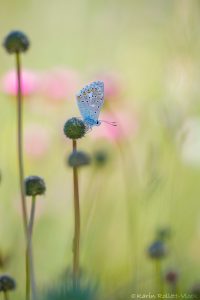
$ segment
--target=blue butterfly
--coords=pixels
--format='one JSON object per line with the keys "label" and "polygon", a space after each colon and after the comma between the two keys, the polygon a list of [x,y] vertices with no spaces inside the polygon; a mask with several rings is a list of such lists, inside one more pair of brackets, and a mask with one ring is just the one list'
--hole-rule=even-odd
{"label": "blue butterfly", "polygon": [[[87,85],[82,89],[80,91],[76,96],[78,106],[84,122],[88,129],[92,129],[93,126],[101,126],[102,119],[101,122],[98,118],[102,107],[104,103],[104,83],[101,81],[95,81],[88,85]],[[110,124],[115,126],[114,122],[109,123],[110,122],[103,121]]]}

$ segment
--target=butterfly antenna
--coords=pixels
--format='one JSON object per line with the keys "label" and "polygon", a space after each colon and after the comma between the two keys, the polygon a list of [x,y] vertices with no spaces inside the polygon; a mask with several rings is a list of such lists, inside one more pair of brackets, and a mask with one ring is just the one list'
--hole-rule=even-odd
{"label": "butterfly antenna", "polygon": [[117,123],[116,122],[112,122],[104,120],[101,120],[101,122],[103,122],[112,126],[117,126]]}

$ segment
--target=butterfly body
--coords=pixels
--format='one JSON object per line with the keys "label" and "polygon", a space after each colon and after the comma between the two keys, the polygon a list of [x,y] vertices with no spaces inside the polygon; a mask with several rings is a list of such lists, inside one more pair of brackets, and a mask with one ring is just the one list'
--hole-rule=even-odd
{"label": "butterfly body", "polygon": [[89,127],[96,126],[100,126],[101,125],[101,121],[97,120],[97,121],[92,119],[88,117],[84,119],[85,124],[89,126]]}
{"label": "butterfly body", "polygon": [[100,112],[101,109],[104,102],[104,83],[101,81],[95,81],[90,84],[85,86],[77,95],[77,102],[80,112],[87,127],[91,129],[94,126],[99,126],[101,123],[98,119]]}

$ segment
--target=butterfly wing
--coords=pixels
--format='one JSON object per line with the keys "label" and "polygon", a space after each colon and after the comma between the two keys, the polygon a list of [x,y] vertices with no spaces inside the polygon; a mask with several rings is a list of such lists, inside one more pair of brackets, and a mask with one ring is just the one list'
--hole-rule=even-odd
{"label": "butterfly wing", "polygon": [[81,114],[83,118],[83,120],[89,120],[87,119],[94,121],[94,125],[98,120],[98,119],[100,112],[102,106],[104,102],[104,83],[101,81],[96,81],[86,86],[78,93],[76,97],[77,99],[77,103]]}

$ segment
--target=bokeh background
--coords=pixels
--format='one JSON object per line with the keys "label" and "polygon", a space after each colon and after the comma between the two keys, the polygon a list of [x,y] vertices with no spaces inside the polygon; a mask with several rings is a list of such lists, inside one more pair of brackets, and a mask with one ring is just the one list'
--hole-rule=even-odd
{"label": "bokeh background", "polygon": [[[46,180],[47,190],[45,197],[38,199],[36,223],[34,234],[34,246],[37,281],[40,287],[48,286],[71,267],[72,255],[73,219],[72,178],[71,170],[67,165],[67,157],[71,151],[71,142],[63,136],[63,123],[71,116],[80,116],[75,99],[76,92],[89,82],[98,79],[105,81],[105,104],[99,119],[118,122],[117,128],[104,124],[88,133],[78,144],[79,149],[87,151],[93,158],[92,165],[80,171],[80,186],[82,221],[81,254],[82,267],[88,277],[98,281],[104,297],[110,299],[128,299],[134,291],[153,291],[155,286],[154,263],[148,256],[147,249],[160,229],[169,229],[171,233],[168,242],[169,253],[162,263],[163,273],[171,268],[177,270],[180,279],[179,284],[181,290],[186,291],[200,280],[200,138],[200,87],[200,4],[198,0],[141,0],[77,1],[1,0],[0,19],[1,41],[10,30],[20,29],[29,36],[31,43],[30,50],[22,56],[23,71],[24,117],[24,147],[25,175],[40,175]],[[1,271],[11,274],[16,278],[18,285],[17,294],[20,299],[24,283],[24,240],[20,209],[16,144],[16,89],[14,68],[16,60],[0,48],[0,79],[1,83],[0,106],[0,166],[2,177],[0,188],[0,263]],[[95,153],[100,152],[107,159],[101,164],[95,163]]]}

